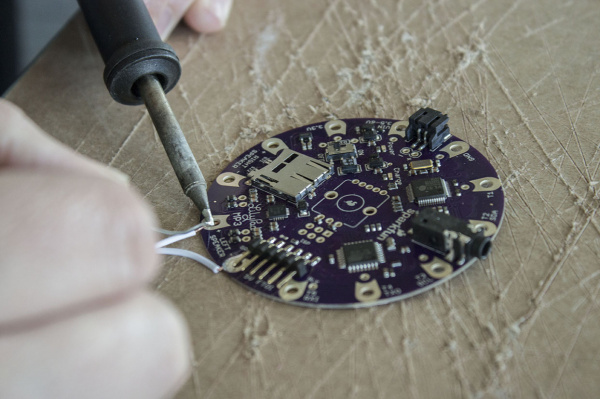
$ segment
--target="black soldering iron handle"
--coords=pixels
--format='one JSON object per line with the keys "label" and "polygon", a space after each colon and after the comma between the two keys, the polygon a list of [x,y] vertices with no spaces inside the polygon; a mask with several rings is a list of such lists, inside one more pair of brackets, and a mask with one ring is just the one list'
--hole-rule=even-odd
{"label": "black soldering iron handle", "polygon": [[138,105],[144,103],[136,87],[136,83],[142,76],[153,75],[157,77],[166,93],[172,89],[178,81],[181,74],[181,68],[179,60],[171,46],[163,42],[160,37],[145,5],[142,0],[77,0],[88,24],[93,37],[105,63],[104,80],[111,96],[117,101],[126,105]]}

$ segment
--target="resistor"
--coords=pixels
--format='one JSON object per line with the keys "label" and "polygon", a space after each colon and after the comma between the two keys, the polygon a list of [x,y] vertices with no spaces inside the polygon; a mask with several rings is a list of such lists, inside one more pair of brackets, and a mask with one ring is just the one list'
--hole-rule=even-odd
{"label": "resistor", "polygon": [[385,241],[386,245],[386,249],[389,251],[394,251],[398,248],[396,248],[396,243],[393,237],[388,237]]}
{"label": "resistor", "polygon": [[263,237],[261,228],[255,227],[256,228],[252,228],[252,237],[254,238],[258,238],[262,239]]}
{"label": "resistor", "polygon": [[249,196],[250,202],[258,202],[258,194],[257,189],[253,188],[250,188],[249,191]]}
{"label": "resistor", "polygon": [[277,221],[271,221],[269,225],[270,231],[274,232],[275,231],[279,231],[279,225]]}

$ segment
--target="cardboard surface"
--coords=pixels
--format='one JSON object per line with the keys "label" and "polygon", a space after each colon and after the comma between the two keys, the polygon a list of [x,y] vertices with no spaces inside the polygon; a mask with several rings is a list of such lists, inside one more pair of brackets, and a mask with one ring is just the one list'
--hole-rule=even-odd
{"label": "cardboard surface", "polygon": [[[222,274],[216,276],[187,260],[169,258],[155,287],[178,304],[188,318],[194,340],[194,373],[177,398],[378,398],[401,397],[424,398],[507,397],[596,398],[600,389],[600,309],[599,304],[600,206],[600,125],[599,9],[596,1],[526,1],[308,0],[304,1],[244,0],[236,3],[226,32],[202,37],[181,26],[170,39],[183,62],[183,78],[169,98],[208,181],[212,181],[229,161],[259,141],[290,128],[334,117],[376,117],[405,118],[424,104],[448,112],[453,133],[477,148],[497,167],[507,194],[507,213],[491,256],[435,290],[397,304],[354,311],[321,311],[278,304],[251,293]],[[124,171],[155,208],[164,227],[178,230],[197,223],[198,213],[184,197],[143,107],[129,108],[112,102],[101,81],[102,63],[80,17],[75,19],[7,96],[51,134],[85,154]],[[205,253],[200,239],[181,246]]]}

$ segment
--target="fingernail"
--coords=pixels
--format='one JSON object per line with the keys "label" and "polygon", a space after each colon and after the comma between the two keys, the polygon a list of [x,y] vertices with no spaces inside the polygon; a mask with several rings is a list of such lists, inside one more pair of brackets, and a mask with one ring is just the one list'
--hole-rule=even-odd
{"label": "fingernail", "polygon": [[103,166],[100,170],[103,175],[107,178],[120,184],[127,186],[129,186],[130,182],[129,176],[122,172],[114,168],[107,166]]}
{"label": "fingernail", "polygon": [[211,2],[215,14],[218,19],[223,26],[225,25],[229,17],[232,6],[232,0],[212,0]]}
{"label": "fingernail", "polygon": [[226,24],[229,17],[232,6],[232,0],[205,0],[204,3],[206,11],[200,17],[204,26],[213,27],[217,30],[222,29]]}

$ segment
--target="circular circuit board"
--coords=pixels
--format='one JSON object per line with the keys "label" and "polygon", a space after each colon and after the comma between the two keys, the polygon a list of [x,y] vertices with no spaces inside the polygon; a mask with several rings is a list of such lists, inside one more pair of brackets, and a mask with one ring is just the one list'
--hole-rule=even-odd
{"label": "circular circuit board", "polygon": [[504,208],[504,193],[496,171],[482,154],[467,143],[451,135],[447,126],[448,116],[437,113],[436,119],[424,120],[424,113],[419,120],[417,113],[407,121],[384,119],[343,119],[303,126],[267,139],[236,158],[217,178],[207,192],[216,224],[202,231],[202,237],[211,256],[236,281],[255,292],[276,300],[303,306],[333,308],[361,307],[387,303],[420,293],[458,274],[478,259],[486,257],[502,220]]}

